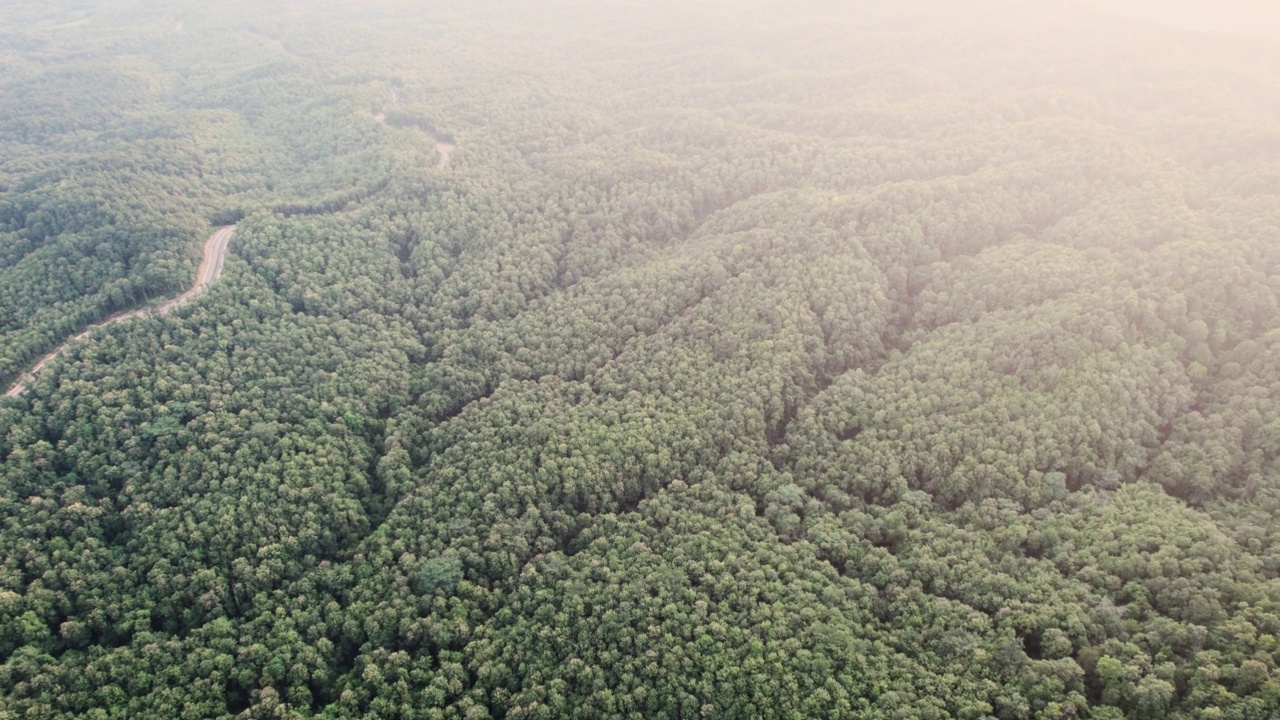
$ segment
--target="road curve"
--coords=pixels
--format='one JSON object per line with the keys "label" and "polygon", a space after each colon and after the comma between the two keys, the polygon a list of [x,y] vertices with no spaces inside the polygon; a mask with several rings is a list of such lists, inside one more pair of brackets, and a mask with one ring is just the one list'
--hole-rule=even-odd
{"label": "road curve", "polygon": [[454,144],[446,142],[436,139],[436,148],[440,157],[439,161],[435,167],[436,170],[442,170],[447,167],[451,159],[451,155],[455,148]]}
{"label": "road curve", "polygon": [[209,237],[204,246],[203,258],[192,287],[180,295],[157,305],[151,305],[117,314],[82,331],[45,356],[23,375],[5,393],[5,397],[16,397],[25,393],[34,377],[51,360],[64,352],[71,344],[84,339],[100,328],[130,319],[139,315],[153,313],[164,316],[188,303],[219,278],[222,273],[229,241],[237,226],[233,225],[219,228]]}
{"label": "road curve", "polygon": [[[457,148],[453,143],[447,142],[439,139],[427,132],[415,127],[420,132],[421,132],[434,142],[439,156],[439,159],[434,169],[438,171],[443,170],[449,165],[452,153]],[[387,123],[385,113],[377,113],[373,117],[376,122],[385,127],[392,127]],[[393,92],[393,104],[395,104],[395,96]]]}
{"label": "road curve", "polygon": [[[85,339],[98,329],[144,314],[152,313],[163,316],[184,305],[200,294],[219,278],[222,272],[229,241],[236,228],[232,225],[219,228],[207,240],[204,247],[203,258],[192,287],[180,295],[157,305],[151,305],[117,314],[82,331],[42,358],[29,370],[21,375],[5,394],[6,397],[17,397],[25,393],[34,377],[50,361],[64,352],[72,343]],[[449,164],[456,145],[427,135],[435,142],[439,157],[435,170],[444,170]],[[373,117],[380,124],[386,125],[384,114],[380,113]],[[397,99],[393,92],[392,103]]]}

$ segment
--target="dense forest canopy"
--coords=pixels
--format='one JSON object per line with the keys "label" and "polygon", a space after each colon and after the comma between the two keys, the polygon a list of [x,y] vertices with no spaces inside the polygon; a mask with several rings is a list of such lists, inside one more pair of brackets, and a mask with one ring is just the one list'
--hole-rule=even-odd
{"label": "dense forest canopy", "polygon": [[1084,4],[1005,0],[462,2],[8,0],[0,6],[0,377],[6,386],[52,349],[105,317],[185,290],[214,227],[238,224],[220,281],[183,308],[102,327],[51,361],[17,397],[0,399],[0,718],[912,718],[1261,720],[1280,717],[1280,52],[1276,41],[1173,27]]}

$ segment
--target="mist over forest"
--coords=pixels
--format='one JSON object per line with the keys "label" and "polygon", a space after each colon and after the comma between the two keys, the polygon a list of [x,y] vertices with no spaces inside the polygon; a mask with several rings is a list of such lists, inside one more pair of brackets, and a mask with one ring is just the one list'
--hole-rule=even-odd
{"label": "mist over forest", "polygon": [[1211,2],[1203,0],[1092,0],[1097,7],[1124,15],[1151,19],[1164,23],[1212,33],[1230,33],[1248,36],[1280,37],[1280,5],[1262,0],[1218,0]]}
{"label": "mist over forest", "polygon": [[7,0],[0,4],[0,386],[0,686],[0,720],[698,718],[1273,720],[1280,717],[1280,12],[1263,2],[971,0],[351,1]]}

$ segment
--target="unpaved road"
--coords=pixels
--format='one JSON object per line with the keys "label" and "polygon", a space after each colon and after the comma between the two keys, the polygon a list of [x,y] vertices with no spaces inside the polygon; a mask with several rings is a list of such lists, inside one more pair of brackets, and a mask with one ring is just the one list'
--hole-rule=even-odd
{"label": "unpaved road", "polygon": [[74,336],[39,361],[28,371],[5,393],[5,397],[14,397],[24,394],[28,389],[27,384],[48,362],[62,353],[72,344],[86,338],[99,329],[140,315],[153,313],[163,316],[184,305],[200,294],[221,276],[230,238],[236,229],[234,225],[220,228],[209,237],[204,246],[203,258],[192,287],[180,295],[157,305],[151,305],[114,315]]}
{"label": "unpaved road", "polygon": [[[440,158],[435,167],[436,170],[442,170],[446,168],[450,161],[452,152],[457,148],[454,144],[442,141],[419,129],[419,132],[422,132],[435,142],[436,148]],[[377,113],[373,117],[376,122],[383,126],[390,127],[386,120],[385,113]],[[393,104],[395,103],[396,95],[392,92]]]}
{"label": "unpaved road", "polygon": [[451,155],[455,148],[454,144],[436,140],[436,149],[441,157],[436,166],[436,170],[442,170],[450,163]]}
{"label": "unpaved road", "polygon": [[[209,237],[205,244],[202,262],[197,273],[195,284],[181,295],[157,305],[151,305],[114,315],[74,336],[43,358],[24,374],[5,393],[5,397],[15,397],[25,393],[31,380],[48,362],[62,353],[73,343],[84,339],[100,328],[144,314],[153,313],[163,316],[184,305],[198,295],[219,278],[222,272],[229,241],[235,230],[235,225],[220,228]],[[434,138],[440,158],[434,169],[443,171],[448,165],[456,145]],[[379,123],[385,125],[385,115],[379,113],[373,117]],[[393,104],[396,99],[393,92]]]}

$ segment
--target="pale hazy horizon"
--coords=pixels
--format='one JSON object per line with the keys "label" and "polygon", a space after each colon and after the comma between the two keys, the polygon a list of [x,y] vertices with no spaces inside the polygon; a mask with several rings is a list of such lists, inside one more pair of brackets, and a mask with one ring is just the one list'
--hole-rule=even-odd
{"label": "pale hazy horizon", "polygon": [[1225,32],[1267,37],[1280,37],[1280,3],[1273,0],[1091,0],[1096,4],[1123,14],[1152,19],[1197,30],[1213,32]]}

